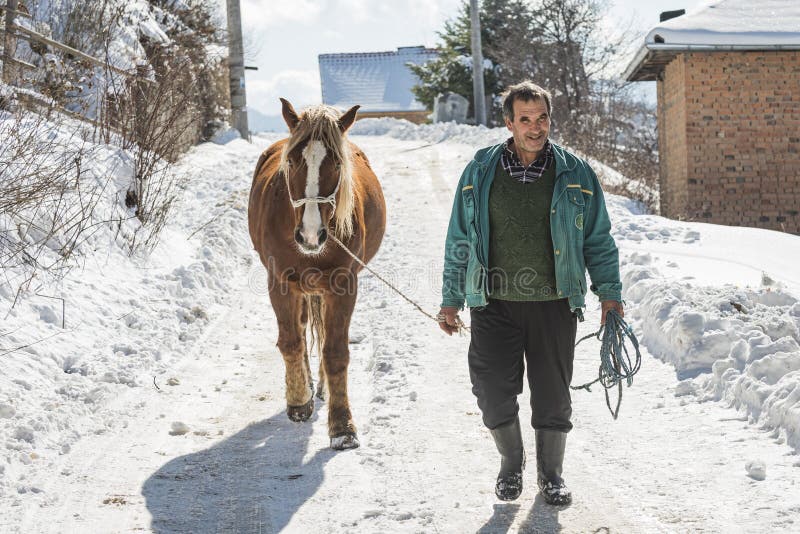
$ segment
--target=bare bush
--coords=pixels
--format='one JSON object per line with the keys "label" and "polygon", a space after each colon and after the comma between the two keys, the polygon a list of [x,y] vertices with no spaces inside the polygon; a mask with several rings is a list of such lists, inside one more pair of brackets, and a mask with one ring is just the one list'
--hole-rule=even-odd
{"label": "bare bush", "polygon": [[171,166],[188,148],[213,134],[215,130],[207,125],[222,124],[227,117],[227,108],[220,109],[219,69],[213,58],[207,56],[206,48],[201,45],[202,31],[177,36],[167,45],[145,41],[148,62],[139,66],[136,77],[128,80],[124,88],[114,90],[113,104],[108,113],[110,130],[119,134],[122,146],[134,153],[134,173],[125,204],[133,210],[143,225],[131,245],[131,250],[152,248],[157,242],[159,233],[165,223],[182,184],[182,177],[176,174]]}
{"label": "bare bush", "polygon": [[593,91],[594,98],[583,106],[570,125],[569,144],[621,173],[626,179],[611,182],[606,186],[610,192],[624,195],[640,201],[651,211],[658,212],[658,142],[657,124],[654,106],[637,98],[632,94],[633,86],[624,82],[610,80],[595,84]]}
{"label": "bare bush", "polygon": [[[84,165],[94,157],[96,148],[85,140],[87,132],[72,125],[68,128],[34,113],[20,112],[13,114],[0,112],[0,190],[0,267],[10,285],[23,289],[39,274],[59,278],[65,274],[83,243],[100,225],[110,223],[112,218],[100,215],[99,205],[107,193],[110,178],[85,177]],[[121,221],[122,214],[118,212],[115,221]]]}
{"label": "bare bush", "polygon": [[533,10],[533,29],[540,32],[542,42],[540,64],[536,75],[553,93],[553,126],[555,134],[570,146],[616,170],[626,178],[609,185],[608,189],[641,201],[651,210],[657,209],[658,173],[658,158],[655,108],[636,97],[631,84],[620,79],[617,70],[622,58],[629,55],[633,41],[630,21],[612,34],[602,30],[601,22],[609,6],[608,0],[538,0]]}
{"label": "bare bush", "polygon": [[[157,76],[149,66],[142,66],[139,70],[140,79],[133,81],[122,94],[118,94],[113,115],[117,119],[112,121],[115,129],[120,133],[122,146],[134,154],[133,174],[125,200],[126,206],[132,209],[142,224],[130,244],[131,251],[138,249],[151,249],[157,242],[158,236],[176,199],[182,180],[173,170],[171,165],[196,139],[199,112],[194,104],[192,91],[187,91],[185,87],[190,87],[193,77],[186,58],[177,58],[165,49],[161,65],[167,72]],[[153,83],[143,82],[149,76],[153,78]]]}
{"label": "bare bush", "polygon": [[[192,145],[213,135],[214,129],[207,126],[223,123],[228,117],[228,106],[220,107],[220,101],[228,101],[229,97],[220,86],[220,57],[213,57],[209,45],[221,46],[225,37],[215,16],[214,3],[209,0],[195,0],[189,3],[191,9],[171,9],[173,2],[155,1],[171,19],[167,32],[170,39],[169,45],[142,40],[149,66],[140,68],[127,103],[133,105],[133,110],[121,115],[133,119],[133,127],[124,128],[125,132],[132,132],[135,145],[135,173],[133,183],[126,200],[132,206],[146,231],[133,246],[152,248],[182,185],[182,178],[174,173],[169,166]],[[155,82],[150,84],[139,81],[146,78]]]}

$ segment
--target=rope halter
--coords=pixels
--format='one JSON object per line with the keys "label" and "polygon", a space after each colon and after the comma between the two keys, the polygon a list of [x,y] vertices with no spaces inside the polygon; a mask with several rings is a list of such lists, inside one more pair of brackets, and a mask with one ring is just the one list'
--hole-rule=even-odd
{"label": "rope halter", "polygon": [[329,195],[324,197],[320,196],[314,197],[304,197],[296,200],[292,198],[291,190],[290,186],[288,173],[284,172],[286,183],[287,191],[290,202],[295,209],[303,206],[306,204],[331,204],[332,210],[335,213],[336,205],[336,196],[340,187],[341,181],[341,175],[339,178],[333,192]]}

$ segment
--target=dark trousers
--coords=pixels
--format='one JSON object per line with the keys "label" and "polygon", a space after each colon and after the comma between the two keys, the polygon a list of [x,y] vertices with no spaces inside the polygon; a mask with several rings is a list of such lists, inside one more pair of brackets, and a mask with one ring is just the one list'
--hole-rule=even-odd
{"label": "dark trousers", "polygon": [[517,416],[519,408],[517,397],[523,390],[523,379],[526,362],[528,383],[531,390],[532,426],[537,430],[571,431],[571,399],[569,387],[573,372],[574,348],[577,329],[577,319],[571,311],[567,299],[549,301],[517,302],[490,299],[488,305],[481,309],[471,309],[471,341],[468,356],[470,375],[475,395],[486,426],[492,429],[511,421]]}

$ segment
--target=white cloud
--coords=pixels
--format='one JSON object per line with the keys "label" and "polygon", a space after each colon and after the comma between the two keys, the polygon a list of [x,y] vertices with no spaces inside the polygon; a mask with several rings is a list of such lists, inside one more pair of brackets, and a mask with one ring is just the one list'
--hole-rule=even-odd
{"label": "white cloud", "polygon": [[428,27],[447,17],[442,15],[449,13],[454,14],[461,0],[409,0],[388,2],[371,0],[338,0],[335,9],[342,13],[354,23],[358,23],[370,20],[382,20],[401,21],[407,20],[415,26]]}
{"label": "white cloud", "polygon": [[[261,30],[272,27],[296,24],[306,29],[313,27],[323,28],[330,23],[331,16],[348,22],[351,26],[370,21],[386,20],[395,21],[413,21],[414,26],[426,28],[434,25],[438,26],[444,19],[454,16],[463,0],[394,0],[390,1],[370,0],[241,0],[241,5],[243,25]],[[224,14],[224,0],[219,0]]]}
{"label": "white cloud", "polygon": [[330,40],[334,41],[336,40],[340,40],[344,37],[342,33],[338,31],[330,29],[324,30],[322,35],[326,40]]}
{"label": "white cloud", "polygon": [[298,111],[303,107],[321,102],[320,78],[318,70],[285,70],[278,73],[268,80],[253,80],[247,82],[247,98],[248,106],[258,110],[267,115],[280,115],[280,106],[279,97],[288,98]]}
{"label": "white cloud", "polygon": [[362,23],[372,18],[372,8],[374,3],[370,0],[338,0],[335,10],[345,16],[354,24]]}
{"label": "white cloud", "polygon": [[260,29],[292,23],[300,24],[305,26],[310,25],[317,21],[321,12],[325,9],[327,1],[317,0],[242,0],[241,5],[243,24],[260,28]]}

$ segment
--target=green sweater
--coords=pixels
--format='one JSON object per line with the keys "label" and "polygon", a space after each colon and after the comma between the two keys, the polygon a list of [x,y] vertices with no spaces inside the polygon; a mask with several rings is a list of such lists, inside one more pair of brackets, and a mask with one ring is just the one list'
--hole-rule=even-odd
{"label": "green sweater", "polygon": [[551,203],[555,184],[555,166],[551,165],[541,178],[531,183],[522,183],[510,176],[498,162],[489,197],[489,225],[490,229],[488,290],[490,298],[514,301],[544,301],[557,299],[554,249],[551,235],[550,220]]}

